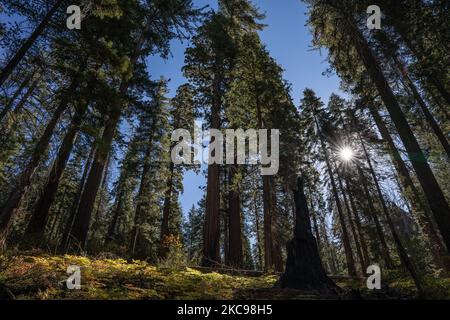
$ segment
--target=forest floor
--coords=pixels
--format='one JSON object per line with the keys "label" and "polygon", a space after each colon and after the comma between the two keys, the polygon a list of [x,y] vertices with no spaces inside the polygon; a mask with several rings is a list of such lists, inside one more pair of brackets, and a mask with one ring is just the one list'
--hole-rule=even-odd
{"label": "forest floor", "polygon": [[[269,274],[260,276],[230,275],[221,273],[200,271],[194,268],[183,268],[173,269],[157,267],[142,261],[99,258],[65,255],[50,255],[39,253],[40,254],[0,255],[0,286],[0,300],[5,299],[6,291],[16,299],[129,299],[169,299],[173,300],[184,299],[188,300],[203,299],[306,299],[416,299],[416,293],[411,280],[399,278],[388,282],[389,289],[370,291],[364,288],[365,280],[334,279],[343,290],[339,296],[325,296],[317,293],[280,289],[275,286],[278,276]],[[66,280],[69,276],[66,269],[72,265],[79,266],[81,270],[81,290],[67,290]],[[440,279],[433,291],[437,298],[450,298],[450,279]]]}

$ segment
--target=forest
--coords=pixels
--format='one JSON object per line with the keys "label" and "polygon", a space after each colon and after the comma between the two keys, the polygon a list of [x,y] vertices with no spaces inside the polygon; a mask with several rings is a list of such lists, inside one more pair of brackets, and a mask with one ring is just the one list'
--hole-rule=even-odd
{"label": "forest", "polygon": [[[326,98],[317,93],[315,81],[297,93],[285,76],[285,70],[261,38],[267,13],[259,9],[259,0],[212,0],[206,5],[196,0],[0,0],[0,299],[145,299],[156,300],[189,299],[450,299],[450,29],[450,2],[443,0],[296,0],[297,4],[306,8],[311,51],[322,55],[322,82],[336,75],[340,89]],[[184,82],[172,93],[170,77],[153,75],[152,57],[170,60],[175,42],[185,42],[182,72]],[[192,136],[199,123],[204,134],[197,143],[206,147],[206,162],[194,161],[194,148],[193,142],[173,133],[177,130]],[[235,155],[234,137],[227,134],[240,128],[250,156]],[[368,7],[375,4],[381,9],[381,28],[371,28]],[[199,202],[187,208],[182,194],[195,188]],[[185,180],[188,172],[205,178],[199,189]],[[251,131],[258,132],[258,151],[252,158]],[[212,132],[227,132],[226,142]],[[272,175],[263,169],[277,165]],[[226,161],[210,161],[226,155]]]}

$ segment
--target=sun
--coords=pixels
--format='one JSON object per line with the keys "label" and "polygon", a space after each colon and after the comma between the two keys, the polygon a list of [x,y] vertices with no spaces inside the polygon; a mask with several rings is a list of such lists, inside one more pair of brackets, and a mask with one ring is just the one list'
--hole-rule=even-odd
{"label": "sun", "polygon": [[346,146],[340,149],[339,154],[340,157],[343,161],[348,162],[352,160],[354,156],[354,152],[350,147]]}

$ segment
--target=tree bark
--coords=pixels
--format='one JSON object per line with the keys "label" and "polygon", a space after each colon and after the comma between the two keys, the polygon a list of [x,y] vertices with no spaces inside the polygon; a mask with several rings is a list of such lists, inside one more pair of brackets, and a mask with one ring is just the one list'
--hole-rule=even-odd
{"label": "tree bark", "polygon": [[[219,264],[221,260],[220,253],[220,195],[219,191],[220,179],[220,169],[217,163],[208,165],[206,199],[206,208],[203,235],[203,251],[202,266],[209,267]],[[221,99],[220,80],[216,76],[213,85],[214,94],[211,112],[211,129],[220,129],[220,119]],[[213,141],[211,137],[211,142]]]}
{"label": "tree bark", "polygon": [[229,248],[228,261],[230,265],[236,268],[241,268],[243,265],[243,251],[242,228],[241,212],[240,193],[239,187],[234,186],[234,177],[238,170],[237,165],[233,165],[229,167],[229,174],[228,178],[229,184],[228,199],[229,221],[228,220],[229,230],[228,228],[229,236],[228,238],[229,242]]}
{"label": "tree bark", "polygon": [[174,164],[171,160],[169,167],[169,175],[167,179],[166,186],[162,217],[162,220],[160,236],[160,256],[164,257],[168,250],[165,245],[165,241],[166,237],[170,235],[169,228],[169,222],[171,214],[172,206],[173,183],[174,175]]}

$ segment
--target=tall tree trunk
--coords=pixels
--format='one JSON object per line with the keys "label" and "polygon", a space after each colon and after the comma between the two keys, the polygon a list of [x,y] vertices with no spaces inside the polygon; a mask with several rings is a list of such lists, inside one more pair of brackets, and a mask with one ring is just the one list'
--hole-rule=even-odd
{"label": "tall tree trunk", "polygon": [[[263,204],[264,216],[263,220],[264,238],[264,262],[265,270],[270,270],[274,269],[277,271],[283,271],[283,263],[281,253],[281,248],[276,236],[277,217],[275,189],[273,178],[274,177],[265,175],[262,177],[263,183]],[[260,103],[260,98],[258,94],[255,94],[257,123],[259,129],[264,129],[265,125],[263,120]],[[257,92],[256,86],[255,88],[255,93]]]}
{"label": "tall tree trunk", "polygon": [[[220,168],[218,163],[208,164],[206,197],[206,208],[203,233],[203,251],[202,266],[213,266],[220,263],[221,259],[220,254],[220,194],[219,190],[220,182]],[[213,87],[214,93],[214,97],[211,110],[211,129],[220,129],[221,125],[220,120],[221,98],[220,81],[216,76]]]}
{"label": "tall tree trunk", "polygon": [[[47,125],[34,150],[30,161],[20,175],[18,184],[10,193],[4,205],[1,209],[0,216],[0,248],[4,248],[6,244],[6,239],[8,235],[15,215],[21,203],[24,194],[29,186],[39,164],[45,155],[55,128],[61,116],[66,109],[69,101],[69,94],[64,94],[58,106]],[[78,84],[74,79],[69,87],[68,92],[72,92]]]}
{"label": "tall tree trunk", "polygon": [[363,140],[358,131],[358,137],[360,141],[368,166],[378,194],[379,199],[381,203],[383,212],[391,232],[393,239],[398,251],[400,259],[410,274],[418,290],[420,295],[424,294],[423,282],[416,270],[416,268],[411,260],[408,255],[405,248],[401,242],[392,220],[390,214],[388,210],[376,174],[372,165],[370,157],[367,151]]}
{"label": "tall tree trunk", "polygon": [[144,249],[140,246],[141,226],[143,222],[142,220],[145,214],[146,204],[148,201],[147,199],[149,195],[149,187],[151,164],[151,154],[153,146],[154,132],[156,129],[156,125],[157,124],[153,123],[153,127],[148,131],[150,131],[145,152],[144,159],[144,163],[142,172],[140,182],[136,203],[137,203],[136,207],[134,220],[134,224],[131,235],[131,256],[142,259],[146,258],[146,253]]}
{"label": "tall tree trunk", "polygon": [[361,245],[359,239],[357,235],[356,228],[352,218],[352,213],[348,199],[345,191],[343,185],[339,172],[337,172],[337,176],[338,184],[342,194],[344,203],[346,210],[351,232],[352,233],[356,249],[356,253],[357,253],[360,264],[361,270],[361,275],[365,276],[366,272],[366,266],[363,255]]}
{"label": "tall tree trunk", "polygon": [[316,126],[317,130],[319,133],[319,139],[321,143],[322,151],[324,155],[326,164],[327,170],[332,188],[333,195],[336,205],[338,213],[339,222],[341,227],[342,241],[344,248],[346,259],[348,273],[352,276],[356,276],[356,269],[352,250],[347,229],[346,225],[342,206],[339,197],[336,183],[334,178],[333,171],[329,157],[319,123],[315,114],[314,119]]}
{"label": "tall tree trunk", "polygon": [[174,174],[174,164],[171,160],[169,167],[169,175],[167,179],[165,195],[163,208],[162,215],[162,221],[160,235],[160,256],[165,256],[168,248],[165,245],[165,241],[166,237],[170,235],[169,228],[169,220],[171,215],[172,205],[173,184]]}
{"label": "tall tree trunk", "polygon": [[[413,37],[410,36],[408,32],[409,28],[408,24],[404,20],[395,18],[388,20],[401,37],[407,47],[419,62],[419,71],[424,78],[435,87],[447,104],[450,105],[450,93],[442,81],[443,77],[443,70],[440,70],[428,62],[428,58],[422,44]],[[402,12],[405,10],[404,5],[391,2],[386,4],[387,8],[393,17],[402,17],[404,13]]]}
{"label": "tall tree trunk", "polygon": [[[364,262],[366,267],[369,265],[370,261],[369,253],[367,244],[362,227],[360,218],[357,207],[349,186],[350,186],[349,181],[347,177],[345,177],[346,189],[347,194],[349,199],[350,205],[353,212],[354,219],[356,226],[361,246],[361,249],[363,254]],[[363,273],[365,273],[366,269],[365,268]]]}
{"label": "tall tree trunk", "polygon": [[257,243],[258,260],[260,268],[263,268],[263,246],[261,238],[261,232],[259,215],[258,204],[257,194],[255,193],[253,197],[253,201],[255,218],[256,239]]}
{"label": "tall tree trunk", "polygon": [[228,239],[229,241],[229,248],[228,261],[230,265],[237,268],[241,268],[243,265],[243,249],[242,228],[240,194],[239,186],[235,186],[234,179],[235,175],[238,171],[237,165],[233,165],[229,167],[228,186],[230,190],[228,192],[228,201],[229,219],[228,223],[229,227],[228,229],[229,235]]}
{"label": "tall tree trunk", "polygon": [[109,154],[102,175],[102,181],[100,187],[100,193],[98,201],[94,215],[94,220],[92,224],[91,233],[90,237],[94,238],[97,231],[98,231],[98,227],[100,223],[100,217],[102,209],[105,199],[105,190],[107,191],[108,178],[109,168],[110,168],[111,154]]}
{"label": "tall tree trunk", "polygon": [[384,236],[384,231],[378,218],[378,213],[374,205],[373,200],[369,191],[367,179],[365,177],[362,170],[359,165],[356,165],[359,177],[359,181],[363,189],[366,200],[369,207],[369,212],[374,222],[376,229],[380,242],[381,248],[381,252],[385,265],[386,269],[393,269],[394,264],[390,255],[386,240]]}
{"label": "tall tree trunk", "polygon": [[94,155],[96,151],[96,147],[97,146],[93,145],[90,151],[87,159],[85,165],[79,186],[70,211],[61,239],[58,250],[59,252],[64,253],[67,251],[69,243],[71,230],[76,216],[82,193],[84,189],[89,171],[91,167]]}
{"label": "tall tree trunk", "polygon": [[55,4],[53,5],[44,18],[29,37],[23,44],[16,53],[13,57],[2,70],[0,74],[0,86],[2,86],[4,82],[8,79],[11,74],[18,65],[39,36],[41,35],[44,30],[48,25],[52,17],[62,4],[64,0],[57,0]]}
{"label": "tall tree trunk", "polygon": [[308,207],[303,187],[303,181],[299,177],[297,185],[297,189],[294,193],[294,198],[296,209],[296,214],[294,234],[294,238],[287,243],[288,258],[287,258],[285,271],[280,278],[279,283],[282,288],[291,288],[312,291],[316,291],[329,294],[336,293],[339,289],[326,274],[321,261],[316,242],[312,234]]}
{"label": "tall tree trunk", "polygon": [[[99,143],[101,147],[96,150],[93,162],[88,175],[85,187],[81,196],[80,201],[73,225],[70,240],[73,240],[73,249],[77,250],[79,249],[83,250],[85,246],[89,230],[90,221],[98,191],[101,184],[102,176],[118,125],[120,121],[124,102],[121,98],[117,98],[109,108],[110,111],[109,116],[105,124],[103,134]],[[142,53],[142,49],[151,26],[151,22],[147,22],[142,32],[136,42],[135,48],[130,60],[130,64],[133,69]],[[123,78],[118,91],[120,97],[126,97],[126,95],[132,79],[127,79]]]}
{"label": "tall tree trunk", "polygon": [[44,240],[45,228],[50,208],[54,200],[62,176],[65,169],[79,131],[88,106],[84,101],[83,105],[77,107],[73,118],[60,147],[57,157],[54,161],[48,177],[47,182],[39,199],[36,206],[30,221],[25,232],[23,243],[24,247],[37,246]]}
{"label": "tall tree trunk", "polygon": [[113,211],[113,217],[109,225],[107,233],[105,239],[105,245],[109,244],[113,239],[114,241],[114,237],[116,233],[117,223],[122,210],[123,196],[124,196],[122,191],[120,191],[116,201],[115,207]]}
{"label": "tall tree trunk", "polygon": [[444,269],[448,272],[450,271],[450,260],[447,248],[441,239],[431,220],[432,214],[433,214],[428,206],[424,203],[420,194],[413,181],[408,169],[396,147],[394,142],[388,130],[379,113],[373,105],[369,103],[369,110],[382,137],[388,147],[391,159],[399,176],[399,179],[403,187],[415,214],[416,219],[422,232],[428,240],[436,265]]}
{"label": "tall tree trunk", "polygon": [[427,198],[437,224],[448,248],[450,247],[450,208],[440,187],[409,125],[405,116],[380,68],[379,64],[367,42],[352,17],[347,16],[347,21],[346,25],[352,37],[351,38],[356,49],[380,95],[386,107],[404,145],[410,157],[421,157],[419,161],[413,159],[412,164],[424,192]]}
{"label": "tall tree trunk", "polygon": [[416,86],[410,77],[408,71],[406,67],[397,55],[394,55],[392,58],[403,77],[408,87],[411,91],[428,123],[439,141],[447,154],[447,157],[450,158],[450,145],[444,133],[434,117],[431,113],[421,96]]}

